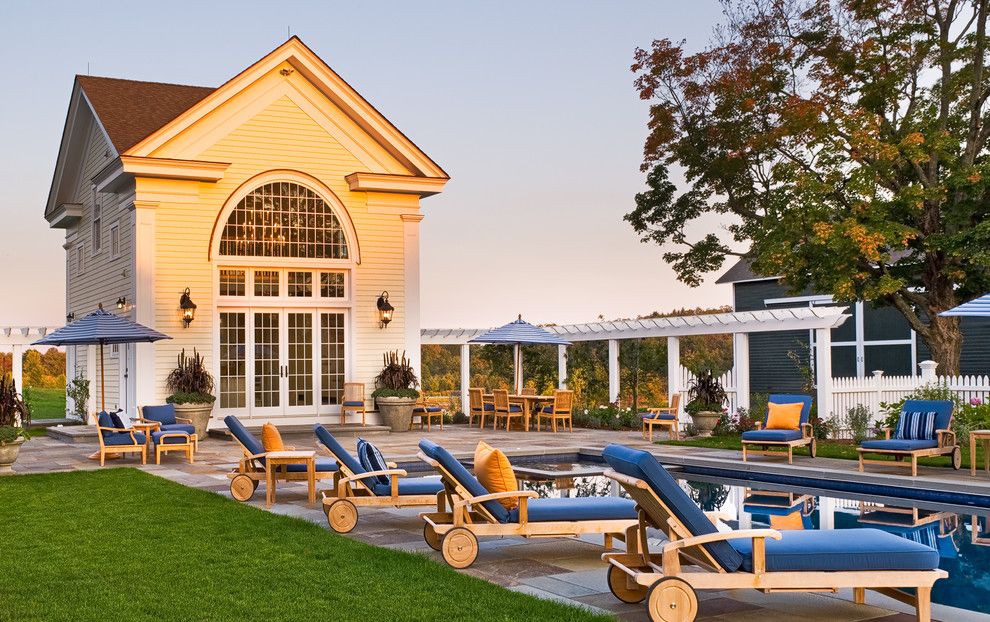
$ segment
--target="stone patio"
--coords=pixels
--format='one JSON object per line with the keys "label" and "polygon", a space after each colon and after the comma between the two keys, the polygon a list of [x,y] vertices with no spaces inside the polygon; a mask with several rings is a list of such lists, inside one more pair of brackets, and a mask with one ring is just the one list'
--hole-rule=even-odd
{"label": "stone patio", "polygon": [[[564,539],[530,540],[508,538],[482,540],[478,561],[464,572],[524,593],[613,613],[623,620],[648,620],[643,605],[625,605],[613,597],[606,586],[600,539]],[[457,455],[470,456],[481,438],[511,454],[563,453],[579,448],[600,449],[612,441],[650,449],[669,464],[699,461],[742,468],[739,452],[650,445],[637,433],[577,429],[572,433],[536,433],[479,431],[462,425],[426,433],[378,434],[373,439],[388,459],[418,467],[416,444],[423,435],[447,447]],[[867,606],[852,604],[851,593],[837,595],[786,593],[767,595],[750,590],[701,593],[699,620],[744,622],[752,620],[797,621],[819,620],[842,621],[881,620],[891,622],[913,620],[905,605],[869,592]],[[179,454],[166,455],[161,465],[148,464],[144,470],[179,483],[229,496],[227,473],[240,457],[239,447],[233,442],[211,438],[201,441],[195,464],[189,466]],[[358,525],[349,536],[375,545],[415,552],[443,561],[423,540],[419,509],[376,509],[362,508]],[[58,470],[87,470],[101,467],[85,457],[97,448],[94,442],[67,443],[39,436],[23,446],[15,470],[19,473],[37,473]],[[904,481],[903,472],[857,474],[851,461],[819,459],[809,466],[797,459],[793,468],[779,461],[758,459],[745,465],[758,470],[836,472],[846,477],[863,477],[880,481]],[[326,519],[320,508],[307,505],[305,484],[279,483],[278,502],[270,511],[302,518],[327,528]],[[917,483],[990,495],[990,478],[969,478],[966,472],[922,468]],[[990,620],[988,616],[935,606],[932,619],[955,622],[961,620]],[[287,435],[286,443],[300,449],[314,447],[312,435]],[[140,467],[139,460],[131,458],[109,462],[108,467]],[[261,488],[249,503],[263,509],[264,492]],[[356,446],[356,437],[341,437],[341,441],[350,451]]]}

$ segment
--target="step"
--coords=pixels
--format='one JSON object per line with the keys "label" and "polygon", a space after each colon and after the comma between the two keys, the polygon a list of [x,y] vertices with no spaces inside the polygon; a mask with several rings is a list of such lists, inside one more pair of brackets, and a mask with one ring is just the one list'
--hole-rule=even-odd
{"label": "step", "polygon": [[58,426],[81,426],[85,424],[77,419],[60,418],[56,419],[33,419],[27,428],[48,428]]}
{"label": "step", "polygon": [[[334,436],[339,437],[371,436],[389,434],[390,426],[371,424],[367,425],[353,424],[323,424]],[[313,436],[313,424],[282,424],[277,426],[282,436],[300,435]],[[224,440],[232,440],[232,436],[227,428],[214,428],[209,430],[209,437]],[[245,424],[246,429],[256,436],[260,437],[262,424]]]}
{"label": "step", "polygon": [[47,428],[47,434],[48,438],[69,443],[92,442],[97,442],[97,433],[96,426],[92,425],[81,425],[77,423],[73,425],[57,425]]}

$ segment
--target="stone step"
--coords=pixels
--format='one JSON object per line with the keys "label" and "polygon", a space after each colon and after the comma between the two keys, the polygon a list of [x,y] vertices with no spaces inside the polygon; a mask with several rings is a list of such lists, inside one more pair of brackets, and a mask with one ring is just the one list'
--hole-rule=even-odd
{"label": "stone step", "polygon": [[[370,424],[364,426],[354,423],[346,424],[323,424],[334,436],[341,437],[372,436],[390,434],[390,426]],[[313,436],[313,424],[277,424],[281,436]],[[208,437],[223,440],[233,440],[230,432],[225,428],[211,428]],[[245,424],[245,428],[257,437],[261,436],[262,424]]]}
{"label": "stone step", "polygon": [[57,425],[47,428],[47,434],[48,438],[68,443],[91,442],[97,442],[97,433],[95,425],[85,425],[75,424],[73,425]]}
{"label": "stone step", "polygon": [[29,428],[48,428],[58,426],[81,426],[85,424],[78,419],[58,418],[56,419],[33,419],[28,427]]}

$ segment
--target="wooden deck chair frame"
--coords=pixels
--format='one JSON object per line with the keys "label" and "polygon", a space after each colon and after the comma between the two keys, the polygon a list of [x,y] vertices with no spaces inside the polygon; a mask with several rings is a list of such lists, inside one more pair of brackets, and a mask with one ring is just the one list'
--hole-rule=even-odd
{"label": "wooden deck chair frame", "polygon": [[652,442],[653,438],[653,430],[654,426],[667,427],[670,436],[672,440],[678,440],[680,423],[679,421],[680,399],[680,393],[675,393],[671,398],[668,407],[649,408],[645,410],[656,417],[661,414],[669,414],[674,416],[673,420],[668,419],[650,418],[644,417],[642,420],[642,430],[643,438]]}
{"label": "wooden deck chair frame", "polygon": [[[539,497],[536,492],[520,490],[494,493],[475,497],[442,465],[420,451],[417,456],[440,473],[452,511],[441,511],[419,514],[425,520],[424,533],[425,540],[433,549],[441,552],[444,559],[450,566],[461,569],[468,567],[476,560],[479,551],[478,536],[504,537],[515,536],[524,538],[553,537],[575,537],[587,534],[602,534],[604,549],[612,549],[613,539],[624,540],[626,531],[636,526],[636,521],[631,519],[572,521],[528,522],[528,501]],[[511,498],[519,499],[519,521],[514,523],[500,523],[482,504],[487,501],[496,501]]]}
{"label": "wooden deck chair frame", "polygon": [[[155,431],[161,430],[161,423],[155,420],[144,418],[144,406],[138,406],[138,416],[133,421],[145,424],[157,424]],[[192,442],[194,451],[200,450],[198,446],[199,438],[195,432],[189,435]],[[181,417],[176,414],[175,418],[177,423],[192,425],[194,425],[192,419]],[[149,429],[149,436],[151,432]]]}
{"label": "wooden deck chair frame", "polygon": [[517,418],[522,421],[524,414],[522,405],[514,404],[519,407],[519,411],[512,411],[513,404],[510,403],[508,391],[505,389],[494,389],[493,394],[494,410],[492,411],[493,417],[493,430],[497,430],[500,417],[506,420],[506,431],[508,432],[513,418]]}
{"label": "wooden deck chair frame", "polygon": [[574,397],[574,392],[571,390],[563,390],[559,389],[554,391],[552,407],[553,413],[546,413],[542,408],[537,411],[536,424],[537,422],[537,431],[540,431],[542,418],[549,418],[553,433],[557,433],[557,423],[558,419],[564,420],[566,424],[564,427],[573,433],[573,421],[572,416]]}
{"label": "wooden deck chair frame", "polygon": [[[420,398],[415,408],[422,408],[424,412],[417,412],[414,410],[413,416],[420,416],[419,428],[431,432],[432,418],[439,418],[440,430],[444,430],[444,420],[449,413],[450,409],[450,395],[434,396],[428,396],[424,394]],[[426,409],[432,408],[440,408],[440,411],[430,412]],[[415,425],[411,419],[409,430],[412,430]]]}
{"label": "wooden deck chair frame", "polygon": [[[185,454],[189,464],[194,464],[194,449],[196,446],[195,434],[191,435],[185,432],[174,431],[176,432],[167,432],[158,437],[158,442],[155,443],[155,461],[156,465],[160,465],[161,458],[162,454],[174,451],[181,451]],[[185,442],[179,443],[168,443],[164,440],[171,438],[180,438]]]}
{"label": "wooden deck chair frame", "polygon": [[[99,457],[100,467],[105,466],[105,462],[106,456],[130,453],[140,453],[142,466],[147,464],[147,443],[138,443],[135,436],[135,430],[128,428],[118,428],[97,426],[97,434],[99,445]],[[115,433],[126,433],[130,434],[133,445],[105,445],[103,434],[104,432]]]}
{"label": "wooden deck chair frame", "polygon": [[[866,464],[880,465],[910,468],[912,477],[917,477],[917,462],[919,458],[941,456],[947,455],[951,456],[953,468],[958,471],[961,467],[961,449],[957,441],[955,432],[950,429],[939,429],[934,431],[938,442],[938,447],[913,450],[894,450],[857,447],[859,459],[859,471],[863,472]],[[894,460],[869,459],[864,457],[865,454],[892,456]],[[885,435],[885,440],[890,440],[893,429],[889,428],[882,428]],[[949,417],[950,425],[953,417]]]}
{"label": "wooden deck chair frame", "polygon": [[473,420],[476,416],[479,417],[479,428],[483,428],[486,412],[484,408],[485,403],[484,398],[484,388],[473,387],[475,388],[469,388],[469,406],[468,410],[469,422],[469,427],[473,425]]}
{"label": "wooden deck chair frame", "polygon": [[[346,422],[346,417],[348,413],[361,414],[361,426],[366,426],[366,417],[367,411],[365,401],[365,383],[345,382],[343,386],[343,396],[341,400],[340,423],[343,426]],[[361,401],[361,406],[345,406],[344,403]]]}
{"label": "wooden deck chair frame", "polygon": [[[237,466],[226,474],[230,481],[230,493],[235,500],[245,502],[250,500],[261,482],[266,481],[266,467],[261,461],[267,453],[252,454],[240,441],[235,435],[231,434],[231,438],[240,448],[243,454]],[[278,470],[272,476],[279,481],[308,481],[308,475],[305,471],[293,472]],[[315,478],[316,482],[333,477],[335,471],[316,471]]]}
{"label": "wooden deck chair frame", "polygon": [[[623,553],[605,553],[602,558],[608,564],[607,581],[614,596],[627,603],[646,602],[647,611],[652,621],[691,622],[696,618],[698,607],[697,590],[755,589],[767,593],[778,591],[834,591],[852,587],[855,602],[863,605],[867,588],[916,607],[918,622],[930,622],[931,590],[936,581],[949,575],[943,570],[909,571],[766,571],[765,539],[781,539],[780,531],[772,529],[754,529],[720,532],[699,536],[692,534],[645,481],[608,469],[604,475],[618,482],[639,506],[639,521],[626,535],[627,552]],[[753,571],[726,572],[703,545],[733,539],[751,539]],[[655,528],[667,533],[669,539],[656,554],[649,550],[646,528]],[[663,517],[666,524],[654,524],[653,516]],[[915,588],[917,594],[909,594],[896,588]],[[685,569],[684,564],[698,567]]]}
{"label": "wooden deck chair frame", "polygon": [[[748,461],[748,455],[753,454],[765,456],[781,456],[781,452],[770,448],[783,448],[786,452],[788,464],[793,464],[793,450],[798,447],[808,446],[811,459],[817,457],[817,440],[814,434],[814,429],[810,421],[798,424],[802,435],[800,439],[784,441],[741,440],[743,459],[744,463]],[[756,421],[756,430],[763,429],[764,421]],[[760,446],[760,449],[754,449],[753,446]]]}

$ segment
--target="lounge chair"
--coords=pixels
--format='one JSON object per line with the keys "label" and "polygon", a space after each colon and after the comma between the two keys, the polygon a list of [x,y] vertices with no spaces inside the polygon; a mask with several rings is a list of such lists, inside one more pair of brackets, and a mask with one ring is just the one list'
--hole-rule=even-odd
{"label": "lounge chair", "polygon": [[144,433],[125,427],[119,417],[115,413],[99,412],[97,419],[97,427],[99,447],[99,459],[101,467],[105,465],[106,456],[130,453],[140,453],[142,465],[146,464],[147,458],[147,439]]}
{"label": "lounge chair", "polygon": [[323,492],[323,506],[330,527],[339,533],[347,533],[354,529],[358,521],[358,507],[392,507],[435,506],[440,513],[444,510],[447,496],[442,482],[437,477],[407,477],[407,471],[396,468],[395,463],[385,463],[387,468],[369,471],[341,445],[324,426],[317,424],[314,429],[318,441],[336,462],[338,469],[334,476],[334,491]]}
{"label": "lounge chair", "polygon": [[[903,405],[897,429],[884,428],[885,439],[863,441],[858,449],[859,455],[859,471],[864,471],[865,464],[878,464],[911,468],[911,476],[917,476],[917,461],[919,457],[951,455],[952,465],[957,471],[961,466],[961,451],[954,432],[950,429],[953,412],[953,402],[946,400],[907,400]],[[894,461],[863,458],[865,453],[892,456]],[[913,425],[917,419],[917,426]]]}
{"label": "lounge chair", "polygon": [[[649,452],[612,444],[602,454],[611,468],[605,474],[620,484],[637,503],[640,518],[637,526],[627,536],[627,553],[605,553],[608,585],[615,596],[627,604],[645,601],[650,620],[690,622],[697,616],[698,600],[695,590],[757,589],[766,593],[778,591],[832,591],[852,587],[855,602],[862,604],[868,588],[916,606],[918,622],[929,622],[932,584],[949,575],[938,568],[939,554],[929,547],[874,529],[787,531],[756,529],[721,532]],[[648,528],[660,529],[669,535],[660,553],[651,553],[646,533]],[[914,588],[914,595],[894,588]],[[696,568],[684,569],[682,561]]]}
{"label": "lounge chair", "polygon": [[158,423],[156,431],[167,432],[183,432],[189,435],[197,451],[198,449],[198,438],[195,428],[190,419],[177,417],[174,404],[163,404],[165,405],[144,406],[139,408],[140,417],[136,420],[145,423]]}
{"label": "lounge chair", "polygon": [[872,506],[860,501],[860,512],[858,521],[860,525],[880,529],[906,539],[921,543],[937,550],[942,558],[952,559],[958,557],[959,552],[954,543],[953,534],[958,530],[959,518],[954,513],[887,506]]}
{"label": "lounge chair", "polygon": [[[478,536],[563,537],[573,537],[585,534],[603,534],[606,549],[611,548],[613,537],[623,538],[626,531],[636,524],[635,504],[626,498],[538,498],[537,492],[520,490],[491,493],[455,458],[441,446],[425,439],[420,441],[418,457],[438,470],[452,504],[451,512],[440,511],[420,514],[426,523],[424,535],[428,545],[442,553],[444,560],[454,568],[466,568],[476,560],[479,551]],[[510,511],[499,502],[504,499],[518,499],[518,506]]]}
{"label": "lounge chair", "polygon": [[646,412],[641,414],[642,424],[642,436],[652,442],[654,426],[666,427],[671,438],[675,440],[679,438],[679,417],[680,393],[675,393],[671,398],[668,407],[648,408]]}
{"label": "lounge chair", "polygon": [[[808,446],[811,458],[817,457],[817,442],[814,435],[814,431],[809,421],[812,400],[810,396],[798,394],[772,394],[767,402],[775,404],[791,404],[802,403],[799,425],[793,429],[766,429],[769,418],[769,406],[763,422],[757,422],[758,429],[744,432],[741,437],[743,457],[743,462],[747,461],[749,452],[767,456],[780,455],[780,452],[770,450],[771,447],[780,447],[786,450],[788,465],[793,463],[793,450],[797,447]],[[753,449],[752,446],[760,446],[761,449]]]}
{"label": "lounge chair", "polygon": [[814,529],[811,517],[815,507],[814,497],[810,495],[800,495],[792,493],[775,491],[753,490],[747,489],[743,504],[742,510],[758,519],[766,518],[770,528],[781,530],[804,529]]}
{"label": "lounge chair", "polygon": [[[242,449],[243,455],[237,466],[226,475],[231,479],[230,491],[233,498],[242,502],[250,500],[261,481],[266,479],[265,451],[261,442],[245,428],[236,416],[228,415],[224,421],[234,440]],[[290,464],[275,473],[277,479],[287,481],[308,481],[308,474],[305,464]],[[336,460],[317,458],[315,466],[315,477],[317,481],[334,477],[337,470]]]}

